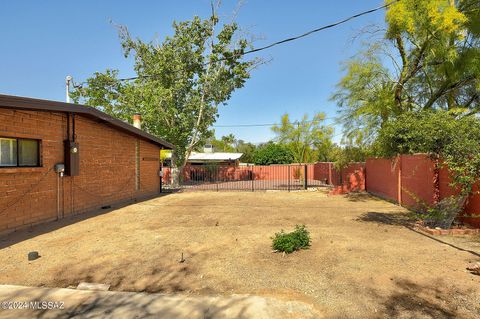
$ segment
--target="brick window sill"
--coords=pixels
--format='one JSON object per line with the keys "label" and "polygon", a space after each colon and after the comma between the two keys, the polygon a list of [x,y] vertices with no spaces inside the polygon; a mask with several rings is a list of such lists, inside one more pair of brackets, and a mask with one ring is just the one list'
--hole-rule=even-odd
{"label": "brick window sill", "polygon": [[0,168],[0,174],[5,174],[24,173],[33,173],[46,171],[44,167],[13,167],[11,168]]}

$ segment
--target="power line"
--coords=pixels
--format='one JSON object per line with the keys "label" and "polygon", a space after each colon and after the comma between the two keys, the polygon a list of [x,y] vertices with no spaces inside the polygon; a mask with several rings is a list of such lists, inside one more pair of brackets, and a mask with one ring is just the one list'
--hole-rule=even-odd
{"label": "power line", "polygon": [[[224,128],[235,127],[263,127],[279,125],[283,124],[281,123],[263,123],[261,124],[239,124],[219,125],[212,125],[212,127]],[[333,120],[337,118],[332,117],[328,117],[321,120],[298,121],[296,121],[287,123],[289,124],[293,124],[294,125],[302,123],[320,122],[324,120]]]}
{"label": "power line", "polygon": [[[395,0],[381,6],[361,12],[336,22],[331,24],[314,29],[299,35],[281,40],[262,47],[256,48],[240,53],[234,54],[232,57],[219,59],[216,62],[224,61],[233,57],[240,57],[245,55],[254,53],[262,51],[283,44],[297,40],[318,32],[335,27],[360,17],[386,8],[402,0]],[[117,79],[117,81],[129,81],[144,78],[148,78],[157,76],[157,74],[153,74],[151,75],[146,75]],[[83,81],[80,85],[84,83]]]}
{"label": "power line", "polygon": [[260,51],[271,48],[278,45],[297,40],[310,35],[317,32],[332,28],[345,23],[349,21],[357,18],[380,10],[388,7],[395,3],[401,0],[395,0],[386,4],[354,15],[334,23],[324,26],[318,28],[297,36],[278,41],[266,46],[244,52],[242,55],[244,55]]}

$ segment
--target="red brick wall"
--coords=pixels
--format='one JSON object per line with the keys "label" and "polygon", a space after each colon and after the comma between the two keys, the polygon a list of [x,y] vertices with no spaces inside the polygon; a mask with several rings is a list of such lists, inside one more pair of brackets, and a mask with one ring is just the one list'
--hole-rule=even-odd
{"label": "red brick wall", "polygon": [[433,185],[434,175],[434,163],[425,155],[420,154],[418,155],[401,155],[401,163],[400,167],[401,171],[401,202],[403,206],[414,208],[422,207],[432,205],[434,201],[434,189]]}
{"label": "red brick wall", "polygon": [[[76,140],[79,144],[80,174],[74,177],[65,176],[60,181],[60,215],[66,216],[100,208],[102,206],[134,199],[155,194],[159,192],[159,147],[144,140],[84,117],[76,115]],[[0,168],[0,233],[9,232],[19,228],[57,218],[57,187],[58,177],[53,168],[55,164],[64,162],[63,142],[67,137],[67,125],[66,114],[50,112],[18,111],[4,109],[0,109],[0,136],[34,138],[41,140],[41,156],[43,167],[33,168]],[[140,188],[135,190],[135,144],[138,140],[140,148]]]}
{"label": "red brick wall", "polygon": [[[416,154],[414,155],[403,155],[399,156],[394,159],[367,159],[366,164],[366,170],[367,183],[366,188],[368,192],[393,201],[410,208],[417,209],[421,205],[430,205],[434,203],[434,164],[430,158],[424,154]],[[464,212],[464,216],[476,216],[474,217],[464,217],[463,220],[468,223],[480,227],[480,198],[480,194],[474,194],[468,200]],[[458,189],[455,189],[450,186],[451,181],[447,168],[441,168],[439,171],[439,181],[440,199],[453,195],[458,194]],[[399,185],[401,185],[401,193],[398,192]],[[474,189],[479,189],[477,185]]]}
{"label": "red brick wall", "polygon": [[331,193],[332,194],[344,194],[352,192],[365,191],[365,163],[352,163],[345,167],[339,170],[334,167],[334,163],[316,163],[317,169],[316,179],[326,180],[329,185],[335,186]]}
{"label": "red brick wall", "polygon": [[[464,221],[470,224],[480,228],[480,203],[479,182],[473,188],[473,194],[468,199],[464,211],[463,216],[476,216],[474,217],[463,217]],[[440,177],[440,198],[448,197],[459,193],[459,189],[456,189],[450,185],[451,179],[447,168],[441,168],[439,173]]]}
{"label": "red brick wall", "polygon": [[390,159],[374,158],[366,160],[366,190],[369,192],[382,198],[397,201],[398,199],[398,185],[399,163],[397,159],[392,160]]}
{"label": "red brick wall", "polygon": [[321,162],[319,163],[315,163],[314,168],[314,179],[317,180],[326,182],[327,184],[331,184],[332,177],[334,168],[333,165],[335,163],[327,162]]}

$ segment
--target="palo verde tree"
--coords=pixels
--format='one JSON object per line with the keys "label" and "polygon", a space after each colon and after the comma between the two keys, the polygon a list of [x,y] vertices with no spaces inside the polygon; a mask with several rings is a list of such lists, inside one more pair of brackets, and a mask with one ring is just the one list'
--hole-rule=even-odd
{"label": "palo verde tree", "polygon": [[173,36],[168,36],[160,43],[148,42],[132,37],[125,26],[119,26],[119,34],[125,57],[134,56],[134,69],[137,75],[132,81],[118,81],[118,70],[107,70],[102,73],[95,73],[91,78],[87,79],[84,87],[77,88],[73,94],[75,100],[100,109],[118,118],[130,121],[131,116],[137,111],[143,114],[143,129],[157,136],[164,137],[176,146],[172,160],[179,168],[184,166],[191,152],[196,146],[212,136],[212,131],[208,130],[218,116],[218,107],[228,101],[234,91],[243,87],[251,72],[261,61],[256,59],[248,60],[242,55],[250,46],[249,41],[239,33],[239,28],[236,22],[221,24],[213,9],[213,15],[207,19],[196,17],[188,21],[173,23]]}
{"label": "palo verde tree", "polygon": [[[366,49],[345,64],[346,74],[338,84],[338,90],[332,97],[340,106],[340,120],[344,125],[346,137],[355,137],[360,141],[372,141],[378,131],[386,121],[407,112],[429,110],[449,110],[465,115],[478,113],[480,106],[480,3],[476,0],[401,0],[390,5],[386,13],[387,30],[380,29],[368,31],[369,41],[366,45]],[[382,38],[375,40],[378,34]]]}
{"label": "palo verde tree", "polygon": [[294,161],[298,163],[306,163],[314,161],[319,157],[317,153],[319,151],[326,151],[332,144],[331,140],[333,133],[333,128],[324,124],[325,114],[321,112],[319,112],[310,119],[308,115],[304,115],[300,121],[291,122],[288,114],[282,115],[281,123],[272,127],[272,130],[276,135],[275,141],[285,145],[289,148],[294,157]]}

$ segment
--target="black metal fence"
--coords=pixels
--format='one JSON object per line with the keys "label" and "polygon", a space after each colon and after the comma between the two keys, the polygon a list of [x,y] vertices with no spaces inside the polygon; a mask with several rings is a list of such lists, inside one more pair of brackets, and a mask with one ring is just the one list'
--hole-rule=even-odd
{"label": "black metal fence", "polygon": [[[202,165],[200,166],[187,166],[179,173],[179,187],[186,190],[209,190],[213,191],[230,190],[250,191],[273,190],[278,190],[291,191],[305,189],[325,185],[323,181],[315,180],[314,175],[314,165],[307,165],[300,164],[296,165],[247,166]],[[165,175],[163,188],[173,188],[173,178]]]}

